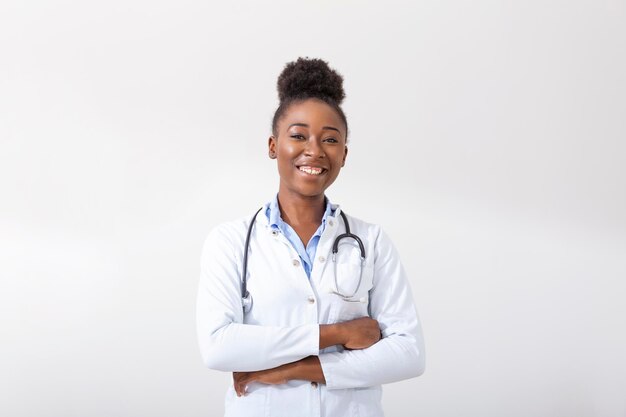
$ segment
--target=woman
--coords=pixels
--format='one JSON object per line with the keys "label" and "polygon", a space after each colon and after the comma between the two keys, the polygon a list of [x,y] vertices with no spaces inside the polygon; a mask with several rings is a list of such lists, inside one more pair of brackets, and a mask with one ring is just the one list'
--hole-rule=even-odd
{"label": "woman", "polygon": [[[300,58],[286,66],[277,80],[280,104],[275,114],[268,144],[269,158],[277,160],[280,182],[278,194],[251,219],[247,218],[219,225],[209,233],[203,250],[197,314],[199,344],[206,367],[233,373],[233,384],[226,393],[225,416],[382,416],[381,384],[418,376],[424,371],[424,352],[421,331],[406,275],[395,249],[386,234],[378,227],[342,213],[339,206],[328,201],[324,193],[337,177],[346,160],[348,126],[340,105],[344,97],[343,78],[322,60]],[[341,236],[349,230],[353,235]]]}

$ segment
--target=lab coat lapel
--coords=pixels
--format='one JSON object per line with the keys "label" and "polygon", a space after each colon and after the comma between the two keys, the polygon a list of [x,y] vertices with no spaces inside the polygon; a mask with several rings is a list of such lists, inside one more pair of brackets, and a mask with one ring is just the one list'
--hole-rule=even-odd
{"label": "lab coat lapel", "polygon": [[333,215],[329,215],[326,220],[326,225],[318,243],[315,259],[313,260],[314,264],[311,275],[311,284],[319,289],[323,287],[324,276],[328,274],[328,269],[333,265],[330,265],[331,253],[333,243],[341,228],[341,220],[339,220],[340,212],[340,206],[332,203],[332,208],[334,211]]}

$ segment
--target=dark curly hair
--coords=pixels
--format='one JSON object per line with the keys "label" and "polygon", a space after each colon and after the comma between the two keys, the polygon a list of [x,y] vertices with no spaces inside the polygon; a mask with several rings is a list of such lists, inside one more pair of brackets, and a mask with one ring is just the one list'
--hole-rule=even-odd
{"label": "dark curly hair", "polygon": [[347,137],[348,126],[346,117],[340,106],[345,96],[343,85],[343,77],[337,72],[329,67],[328,63],[320,59],[299,57],[296,61],[287,63],[278,78],[277,87],[280,104],[275,112],[272,123],[272,134],[277,137],[277,124],[291,104],[311,98],[318,99],[326,103],[336,111],[345,124]]}

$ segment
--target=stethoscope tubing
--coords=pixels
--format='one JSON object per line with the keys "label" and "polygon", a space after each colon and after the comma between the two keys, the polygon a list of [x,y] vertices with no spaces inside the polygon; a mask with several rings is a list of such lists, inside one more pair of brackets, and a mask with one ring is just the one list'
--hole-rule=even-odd
{"label": "stethoscope tubing", "polygon": [[246,310],[246,301],[249,305],[248,309],[250,309],[252,301],[249,293],[247,289],[247,275],[248,257],[250,238],[254,223],[257,216],[263,207],[260,207],[253,216],[251,220],[250,225],[248,229],[244,247],[243,265],[241,290],[242,298],[244,301],[244,310]]}
{"label": "stethoscope tubing", "polygon": [[[345,301],[352,302],[356,300],[350,300],[358,291],[361,285],[363,268],[365,261],[365,249],[361,239],[356,235],[351,233],[349,223],[347,217],[343,211],[339,211],[345,225],[346,232],[336,237],[333,243],[332,250],[332,259],[334,266],[334,280],[336,291],[331,291],[340,297]],[[340,241],[345,238],[352,238],[358,243],[361,256],[361,267],[358,282],[353,293],[348,296],[338,292],[337,271],[336,255],[338,252],[338,248]],[[263,207],[260,207],[252,217],[248,229],[244,246],[243,263],[241,291],[244,312],[250,310],[252,306],[252,299],[247,288],[247,276],[248,256],[251,233],[257,216]]]}

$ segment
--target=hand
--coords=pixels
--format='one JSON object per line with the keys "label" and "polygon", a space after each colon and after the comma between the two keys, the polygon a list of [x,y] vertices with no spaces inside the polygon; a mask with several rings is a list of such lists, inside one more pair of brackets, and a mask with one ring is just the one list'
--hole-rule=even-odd
{"label": "hand", "polygon": [[381,331],[377,321],[369,317],[363,317],[340,323],[339,324],[341,334],[342,332],[343,346],[347,349],[363,349],[371,346],[380,340],[381,336]]}
{"label": "hand", "polygon": [[361,318],[334,324],[320,325],[320,338],[319,347],[322,349],[335,345],[342,345],[347,349],[363,349],[369,347],[380,340],[381,336],[381,332],[377,321],[369,317],[361,317]]}
{"label": "hand", "polygon": [[298,361],[282,365],[271,369],[252,372],[233,372],[234,387],[238,396],[245,395],[247,385],[252,382],[256,382],[273,385],[284,384],[291,380],[299,380],[310,381],[320,383],[325,383],[325,379],[318,356],[309,356]]}
{"label": "hand", "polygon": [[288,376],[286,370],[287,365],[283,365],[278,367],[266,370],[250,372],[233,372],[233,376],[234,386],[237,396],[241,396],[245,395],[247,385],[252,382],[256,382],[274,385],[283,384],[288,381]]}

